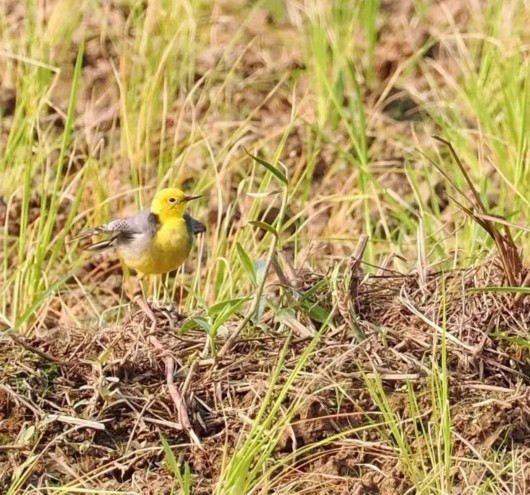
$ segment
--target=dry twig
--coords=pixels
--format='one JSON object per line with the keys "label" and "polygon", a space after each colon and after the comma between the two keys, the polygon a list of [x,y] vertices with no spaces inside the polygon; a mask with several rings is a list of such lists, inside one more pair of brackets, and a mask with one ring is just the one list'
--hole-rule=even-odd
{"label": "dry twig", "polygon": [[174,361],[172,357],[168,356],[165,358],[166,368],[166,379],[169,392],[177,410],[178,416],[184,430],[198,447],[202,449],[202,446],[200,441],[193,429],[189,417],[185,402],[174,383]]}

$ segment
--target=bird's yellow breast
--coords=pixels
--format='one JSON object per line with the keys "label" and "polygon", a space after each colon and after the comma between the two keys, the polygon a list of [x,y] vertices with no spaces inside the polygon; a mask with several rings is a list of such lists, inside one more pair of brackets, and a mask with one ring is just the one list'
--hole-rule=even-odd
{"label": "bird's yellow breast", "polygon": [[168,219],[163,223],[152,238],[136,244],[134,242],[120,249],[120,255],[126,264],[141,274],[163,274],[176,269],[183,264],[191,249],[192,243],[192,239],[183,218]]}

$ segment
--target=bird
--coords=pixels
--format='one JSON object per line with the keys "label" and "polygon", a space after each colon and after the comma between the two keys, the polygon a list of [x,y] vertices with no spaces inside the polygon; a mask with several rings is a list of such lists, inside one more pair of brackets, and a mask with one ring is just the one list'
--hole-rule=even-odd
{"label": "bird", "polygon": [[192,249],[194,237],[207,231],[205,225],[192,217],[187,211],[188,203],[203,196],[199,195],[189,195],[177,188],[166,188],[157,192],[153,198],[150,207],[144,209],[132,217],[116,219],[104,224],[83,231],[72,240],[79,240],[96,235],[105,234],[111,236],[84,248],[89,251],[100,252],[115,248],[119,256],[128,267],[134,269],[141,280],[146,275],[164,274],[177,269],[183,264]]}

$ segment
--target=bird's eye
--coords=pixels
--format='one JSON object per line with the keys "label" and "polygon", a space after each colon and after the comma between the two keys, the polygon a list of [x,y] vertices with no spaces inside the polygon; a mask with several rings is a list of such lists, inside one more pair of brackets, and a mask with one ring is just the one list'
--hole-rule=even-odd
{"label": "bird's eye", "polygon": [[170,203],[174,203],[176,202],[176,198],[172,197],[170,199],[169,197],[169,201]]}

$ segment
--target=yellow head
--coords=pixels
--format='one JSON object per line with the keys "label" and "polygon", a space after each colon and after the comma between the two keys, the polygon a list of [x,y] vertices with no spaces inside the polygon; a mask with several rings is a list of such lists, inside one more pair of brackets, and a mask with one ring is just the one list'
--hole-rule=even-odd
{"label": "yellow head", "polygon": [[157,192],[152,201],[150,209],[152,213],[156,214],[162,223],[169,219],[180,218],[183,216],[186,211],[188,202],[202,196],[191,196],[176,188],[167,188]]}

